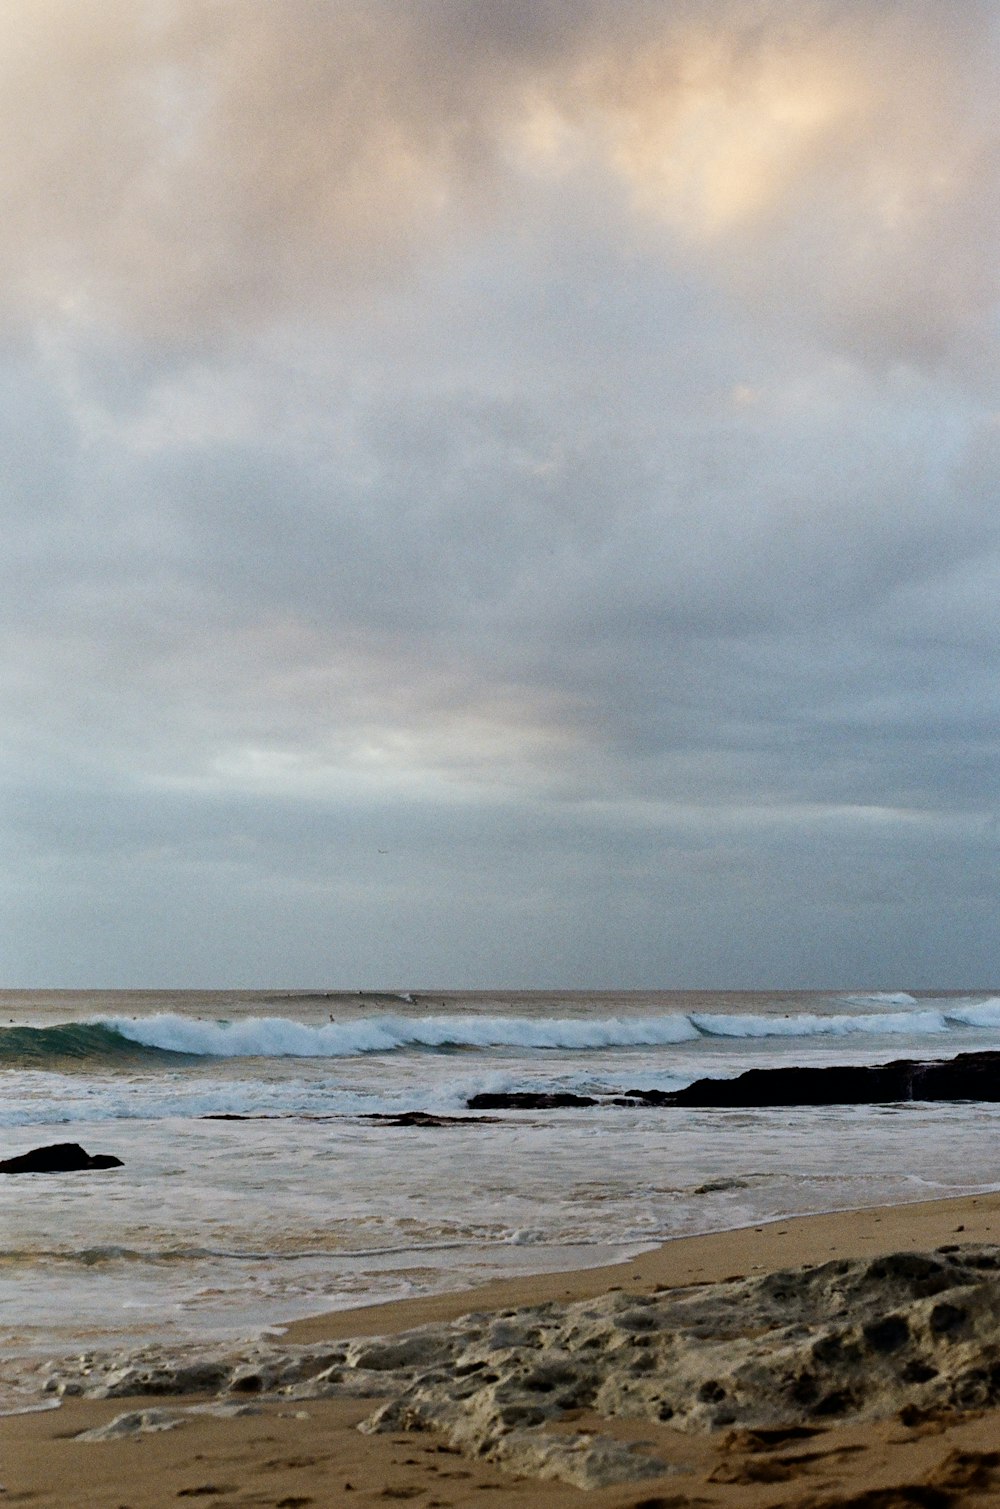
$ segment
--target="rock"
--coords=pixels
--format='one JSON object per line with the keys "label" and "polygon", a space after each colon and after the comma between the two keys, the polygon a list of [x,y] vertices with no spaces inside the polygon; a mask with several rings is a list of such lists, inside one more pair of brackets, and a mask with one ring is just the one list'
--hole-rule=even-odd
{"label": "rock", "polygon": [[153,1346],[131,1351],[126,1349],[103,1354],[85,1353],[72,1361],[48,1364],[43,1393],[103,1399],[153,1395],[184,1396],[201,1393],[221,1399],[249,1395],[273,1395],[286,1392],[307,1382],[312,1384],[345,1363],[348,1347],[277,1346],[256,1342],[238,1350],[207,1353],[197,1344],[174,1349]]}
{"label": "rock", "polygon": [[702,1078],[678,1091],[628,1089],[618,1095],[579,1095],[568,1092],[495,1092],[475,1094],[466,1101],[471,1110],[538,1110],[616,1106],[747,1108],[804,1105],[875,1104],[909,1101],[969,1101],[1000,1102],[1000,1051],[963,1053],[949,1060],[899,1060],[876,1066],[781,1067],[750,1070],[730,1079]]}
{"label": "rock", "polygon": [[367,1113],[362,1115],[360,1119],[390,1127],[411,1127],[432,1128],[458,1125],[496,1124],[497,1117],[473,1117],[446,1115],[415,1110],[398,1113]]}
{"label": "rock", "polygon": [[903,1060],[872,1066],[787,1067],[750,1070],[731,1079],[700,1079],[678,1091],[665,1094],[659,1104],[688,1107],[753,1107],[882,1103],[905,1101],[1000,1101],[1000,1052],[983,1051],[957,1055],[954,1059],[925,1061]]}
{"label": "rock", "polygon": [[0,1161],[0,1173],[53,1173],[122,1167],[122,1160],[110,1155],[90,1155],[77,1143],[61,1143],[42,1147],[12,1158]]}
{"label": "rock", "polygon": [[396,1338],[377,1338],[350,1343],[346,1351],[345,1360],[346,1366],[368,1371],[395,1372],[415,1368],[422,1372],[438,1364],[450,1364],[452,1350],[447,1332],[419,1329]]}
{"label": "rock", "polygon": [[[132,1394],[213,1392],[216,1402],[195,1407],[231,1411],[247,1393],[290,1401],[329,1397],[373,1398],[381,1403],[360,1428],[366,1432],[439,1431],[458,1450],[509,1470],[591,1487],[652,1477],[666,1470],[655,1458],[596,1433],[559,1430],[585,1410],[600,1416],[667,1422],[674,1431],[750,1433],[762,1443],[801,1437],[835,1422],[897,1418],[908,1428],[946,1415],[1000,1406],[1000,1247],[971,1245],[804,1266],[745,1279],[644,1294],[616,1292],[567,1304],[548,1303],[495,1313],[478,1312],[392,1336],[360,1338],[326,1349],[254,1343],[228,1355],[205,1356],[197,1348],[169,1354],[156,1347],[104,1356],[86,1353],[50,1376],[45,1391],[103,1398]],[[184,1411],[137,1412],[114,1423],[120,1434],[138,1434]]]}
{"label": "rock", "polygon": [[597,1098],[565,1092],[481,1092],[468,1098],[466,1103],[469,1109],[480,1110],[502,1109],[531,1110],[584,1107],[591,1107],[601,1103]]}
{"label": "rock", "polygon": [[158,1409],[149,1409],[120,1415],[107,1424],[84,1431],[75,1437],[76,1441],[93,1442],[125,1439],[148,1433],[173,1429],[184,1423],[181,1412]]}
{"label": "rock", "polygon": [[128,1366],[112,1371],[105,1376],[103,1385],[90,1391],[93,1397],[115,1398],[139,1395],[172,1395],[189,1394],[218,1389],[228,1380],[231,1370],[224,1362],[196,1361],[186,1365],[164,1366]]}
{"label": "rock", "polygon": [[149,1408],[119,1415],[105,1425],[92,1428],[76,1435],[73,1439],[84,1442],[98,1442],[133,1438],[150,1433],[170,1430],[187,1423],[191,1416],[206,1415],[227,1419],[259,1414],[259,1409],[248,1404],[212,1403],[178,1408]]}
{"label": "rock", "polygon": [[[902,1253],[777,1272],[763,1277],[640,1296],[616,1293],[564,1306],[546,1304],[508,1314],[501,1335],[471,1315],[436,1333],[451,1344],[451,1364],[416,1373],[362,1428],[371,1431],[441,1429],[461,1450],[526,1470],[529,1441],[538,1473],[538,1456],[550,1450],[545,1424],[582,1407],[607,1417],[651,1418],[687,1431],[806,1429],[835,1420],[887,1418],[910,1404],[924,1410],[996,1407],[1000,1396],[1000,1248],[984,1247],[949,1253]],[[589,1471],[583,1455],[572,1468],[552,1457],[551,1473],[581,1484]]]}
{"label": "rock", "polygon": [[[508,1433],[498,1442],[494,1458],[504,1470],[519,1476],[533,1476],[541,1479],[562,1481],[584,1490],[663,1476],[680,1470],[625,1443],[597,1434],[586,1433],[573,1437],[546,1434],[530,1430],[515,1430]],[[667,1504],[667,1499],[648,1500],[652,1504]]]}

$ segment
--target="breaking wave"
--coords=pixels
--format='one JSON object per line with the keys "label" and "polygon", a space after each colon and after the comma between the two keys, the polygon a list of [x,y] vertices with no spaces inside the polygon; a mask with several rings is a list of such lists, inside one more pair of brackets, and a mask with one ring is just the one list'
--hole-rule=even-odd
{"label": "breaking wave", "polygon": [[279,1056],[332,1058],[413,1050],[454,1051],[496,1048],[591,1050],[613,1047],[670,1045],[696,1039],[700,1032],[685,1014],[666,1014],[658,1017],[601,1019],[450,1016],[405,1017],[377,1016],[349,1023],[332,1022],[317,1027],[277,1018],[256,1018],[234,1023],[195,1021],[175,1014],[133,1020],[111,1019],[106,1026],[123,1037],[161,1051],[221,1057]]}
{"label": "breaking wave", "polygon": [[[1000,1028],[1000,997],[919,1004],[909,996],[857,997],[858,1003],[882,1003],[882,1009],[869,1011],[769,1013],[670,1012],[641,1017],[613,1016],[603,1018],[448,1015],[406,1017],[383,1014],[313,1026],[274,1016],[231,1021],[198,1019],[170,1012],[135,1018],[110,1017],[38,1028],[13,1025],[0,1029],[0,1067],[49,1068],[104,1061],[110,1066],[177,1058],[346,1058],[364,1055],[415,1052],[467,1052],[503,1048],[531,1051],[561,1050],[575,1053],[613,1049],[669,1047],[706,1039],[805,1039],[871,1036],[939,1038],[958,1028]],[[901,1008],[908,999],[914,1009]]]}

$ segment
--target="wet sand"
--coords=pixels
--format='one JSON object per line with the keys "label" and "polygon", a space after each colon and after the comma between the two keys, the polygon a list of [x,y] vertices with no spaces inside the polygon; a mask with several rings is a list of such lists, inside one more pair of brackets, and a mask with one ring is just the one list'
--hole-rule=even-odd
{"label": "wet sand", "polygon": [[[587,1504],[600,1509],[663,1509],[669,1505],[789,1506],[867,1509],[948,1509],[1000,1502],[1000,1411],[990,1408],[909,1409],[904,1396],[882,1418],[839,1422],[815,1418],[762,1428],[679,1429],[655,1419],[599,1416],[589,1409],[569,1409],[543,1428],[550,1434],[635,1444],[636,1462],[658,1459],[667,1471],[590,1490],[513,1472],[456,1449],[444,1433],[430,1430],[361,1434],[355,1427],[379,1406],[373,1398],[291,1398],[246,1401],[251,1413],[230,1417],[182,1413],[179,1427],[94,1443],[73,1438],[143,1406],[180,1411],[195,1398],[65,1399],[59,1409],[0,1419],[0,1482],[3,1502],[99,1509],[148,1509],[187,1502],[224,1506],[384,1506],[405,1501],[429,1508],[489,1504],[501,1509]],[[495,1312],[544,1303],[595,1300],[612,1306],[673,1291],[843,1259],[1000,1243],[1000,1193],[799,1219],[744,1230],[680,1239],[617,1267],[494,1282],[477,1290],[321,1316],[289,1326],[282,1341],[315,1346],[349,1337],[388,1335],[426,1324],[444,1325],[471,1311]]]}

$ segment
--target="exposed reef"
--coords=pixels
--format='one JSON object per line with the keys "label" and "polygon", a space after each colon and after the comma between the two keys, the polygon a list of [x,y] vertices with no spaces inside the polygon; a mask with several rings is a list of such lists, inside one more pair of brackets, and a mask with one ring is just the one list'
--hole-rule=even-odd
{"label": "exposed reef", "polygon": [[960,1054],[949,1060],[898,1060],[875,1066],[786,1067],[750,1070],[732,1079],[701,1079],[666,1097],[664,1103],[680,1106],[737,1107],[886,1103],[906,1101],[1000,1101],[1000,1052],[985,1051]]}
{"label": "exposed reef", "polygon": [[702,1078],[677,1091],[627,1089],[619,1094],[579,1095],[566,1092],[483,1092],[467,1099],[469,1110],[535,1110],[605,1106],[635,1106],[747,1108],[807,1105],[878,1104],[910,1101],[1000,1101],[1000,1051],[964,1053],[947,1060],[897,1060],[881,1065],[792,1066],[749,1070],[733,1078]]}
{"label": "exposed reef", "polygon": [[[50,1368],[45,1392],[106,1398],[208,1394],[221,1404],[271,1397],[297,1400],[344,1395],[381,1401],[360,1429],[369,1432],[413,1430],[441,1432],[454,1447],[515,1472],[560,1479],[584,1487],[656,1476],[664,1464],[593,1428],[593,1417],[640,1417],[694,1432],[809,1430],[843,1421],[877,1420],[901,1413],[912,1419],[1000,1405],[1000,1246],[969,1246],[822,1263],[756,1277],[638,1296],[612,1291],[596,1299],[465,1316],[402,1333],[314,1347],[255,1344],[233,1354],[169,1354],[156,1348],[133,1354],[88,1355]],[[566,1432],[585,1411],[591,1424]]]}

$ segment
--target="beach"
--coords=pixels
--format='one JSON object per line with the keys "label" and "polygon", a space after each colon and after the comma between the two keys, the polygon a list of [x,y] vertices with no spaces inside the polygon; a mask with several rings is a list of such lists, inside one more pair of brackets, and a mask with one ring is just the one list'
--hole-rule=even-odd
{"label": "beach", "polygon": [[[529,1506],[583,1504],[619,1509],[686,1504],[835,1506],[941,1506],[992,1501],[1000,1490],[999,1411],[989,1405],[908,1410],[904,1389],[892,1409],[871,1420],[803,1418],[764,1429],[680,1429],[645,1418],[603,1418],[591,1410],[571,1410],[541,1430],[565,1436],[607,1439],[633,1447],[637,1460],[659,1459],[665,1472],[589,1489],[511,1471],[456,1449],[444,1433],[399,1430],[369,1435],[356,1429],[379,1402],[370,1398],[255,1398],[246,1414],[185,1413],[205,1397],[104,1399],[65,1398],[59,1408],[0,1419],[0,1454],[5,1501],[72,1506],[76,1509],[151,1509],[185,1500],[224,1505],[390,1504]],[[701,1237],[680,1238],[625,1264],[534,1278],[504,1279],[471,1291],[315,1317],[290,1326],[282,1341],[289,1346],[333,1345],[347,1337],[390,1336],[419,1327],[449,1323],[469,1311],[490,1315],[554,1301],[557,1307],[604,1298],[650,1299],[677,1291],[707,1295],[715,1284],[840,1260],[864,1260],[888,1253],[982,1250],[1000,1236],[1000,1195],[983,1195],[801,1218]],[[183,1412],[177,1427],[95,1442],[75,1438],[118,1417],[126,1410],[173,1408]]]}
{"label": "beach", "polygon": [[[329,1310],[473,1287],[490,1279],[607,1265],[681,1236],[829,1210],[978,1193],[996,1185],[1000,1163],[1000,1105],[958,1103],[706,1109],[620,1103],[628,1090],[668,1094],[706,1075],[725,1078],[776,1065],[871,1064],[994,1048],[1000,1038],[1000,1004],[994,995],[881,993],[450,993],[403,990],[394,993],[258,992],[6,992],[0,999],[0,1152],[14,1157],[42,1144],[72,1141],[124,1165],[104,1175],[0,1180],[0,1358],[65,1354],[82,1348],[238,1338]],[[475,1111],[477,1097],[499,1093],[574,1096],[580,1104],[538,1110]],[[6,1406],[7,1370],[0,1366],[0,1413]]]}
{"label": "beach", "polygon": [[998,596],[1000,585],[1000,2],[736,0],[23,0],[3,7],[2,440],[0,886],[0,1506],[479,1504],[935,1509],[1000,1492],[1000,1106]]}
{"label": "beach", "polygon": [[971,1509],[1000,1501],[1000,980],[997,975],[1000,515],[1000,0],[743,0],[23,0],[3,6],[2,437],[0,888],[0,1508],[141,1509],[145,1506],[609,1506],[613,1509]]}
{"label": "beach", "polygon": [[[991,1052],[998,1040],[1000,1001],[993,993],[394,993],[267,992],[6,993],[0,1040],[0,1116],[5,1157],[76,1141],[98,1162],[73,1173],[18,1173],[0,1179],[0,1483],[5,1501],[136,1509],[190,1499],[223,1505],[426,1504],[832,1504],[942,1506],[991,1489],[995,1335],[1000,1335],[1000,1295],[989,1276],[1000,1263],[1000,1106],[982,1101],[688,1107],[670,1099],[706,1076],[724,1080],[775,1066],[873,1065]],[[895,1267],[879,1257],[902,1251],[929,1255]]]}

